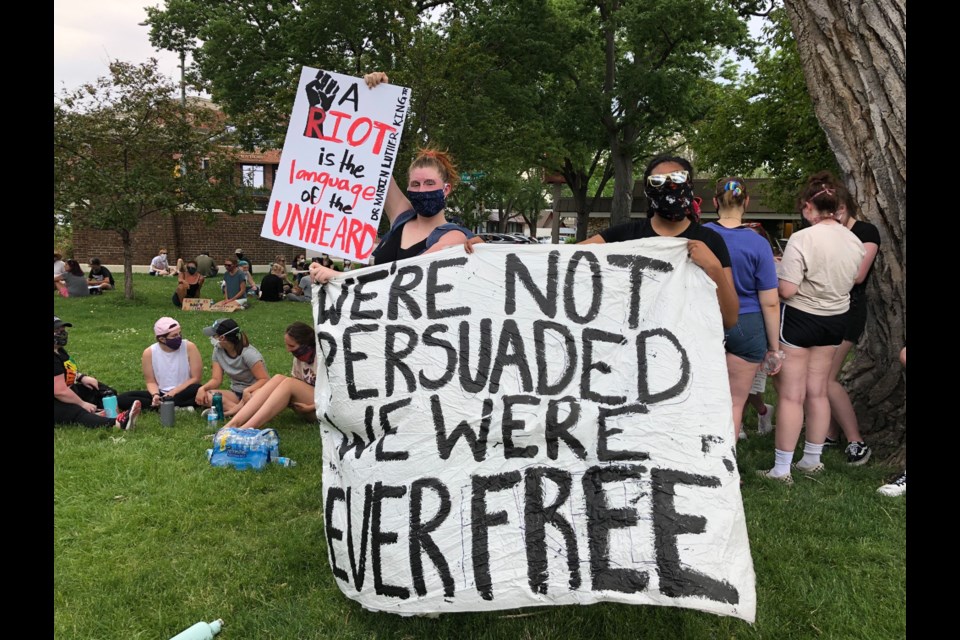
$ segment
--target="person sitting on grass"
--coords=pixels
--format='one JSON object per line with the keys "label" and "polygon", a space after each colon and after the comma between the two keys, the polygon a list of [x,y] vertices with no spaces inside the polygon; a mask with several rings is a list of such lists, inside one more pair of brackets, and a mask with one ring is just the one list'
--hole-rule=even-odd
{"label": "person sitting on grass", "polygon": [[311,302],[312,296],[312,286],[313,282],[309,273],[309,272],[301,278],[298,284],[293,287],[290,293],[285,296],[288,301],[301,302]]}
{"label": "person sitting on grass", "polygon": [[218,274],[219,270],[214,260],[210,256],[208,252],[201,252],[195,259],[195,263],[197,264],[199,273],[205,277],[213,277]]}
{"label": "person sitting on grass", "polygon": [[100,259],[95,257],[91,259],[89,263],[90,269],[88,276],[88,285],[91,287],[99,287],[101,291],[115,289],[115,280],[108,268],[102,266]]}
{"label": "person sitting on grass", "polygon": [[81,297],[89,295],[89,287],[87,279],[78,262],[69,258],[66,262],[66,271],[62,274],[54,276],[54,282],[63,297]]}
{"label": "person sitting on grass", "polygon": [[294,358],[290,377],[278,373],[244,404],[225,427],[261,429],[273,418],[288,406],[301,416],[315,418],[314,389],[316,378],[316,337],[311,327],[303,322],[294,322],[285,329],[284,340],[286,349]]}
{"label": "person sitting on grass", "polygon": [[158,250],[158,255],[151,260],[150,267],[148,274],[152,276],[168,276],[176,274],[176,269],[170,266],[167,257],[167,250],[162,247]]}
{"label": "person sitting on grass", "polygon": [[196,261],[192,260],[186,262],[184,272],[178,274],[178,285],[172,297],[172,302],[178,309],[182,307],[182,301],[187,298],[198,298],[205,278],[199,271]]}
{"label": "person sitting on grass", "polygon": [[254,280],[250,264],[247,260],[238,260],[237,263],[240,270],[244,275],[247,289],[247,297],[259,298],[260,289]]}
{"label": "person sitting on grass", "polygon": [[118,408],[125,408],[115,418],[107,417],[103,409],[100,381],[90,375],[79,372],[77,365],[64,348],[68,342],[68,334],[65,328],[74,326],[54,315],[53,322],[54,376],[53,389],[53,424],[78,424],[90,428],[104,427],[125,430],[133,430],[141,411],[141,402],[129,394],[122,394],[117,397]]}
{"label": "person sitting on grass", "polygon": [[266,302],[277,302],[283,300],[284,295],[285,273],[285,267],[278,263],[273,263],[270,272],[264,276],[261,282],[259,300]]}
{"label": "person sitting on grass", "polygon": [[230,378],[231,389],[221,392],[225,416],[233,416],[243,403],[249,400],[250,396],[269,381],[269,377],[262,354],[250,344],[247,335],[241,331],[236,321],[226,318],[215,321],[212,326],[203,329],[204,334],[209,338],[214,346],[211,369],[212,373],[210,380],[198,389],[195,398],[196,406],[211,407],[214,393],[219,391],[225,374]]}
{"label": "person sitting on grass", "polygon": [[183,339],[181,326],[175,319],[168,317],[161,317],[154,325],[155,342],[144,350],[141,360],[141,365],[146,387],[146,391],[134,391],[127,394],[140,400],[145,408],[157,410],[163,400],[172,399],[177,407],[194,409],[196,396],[202,381],[203,368],[202,357],[197,346],[189,340]]}
{"label": "person sitting on grass", "polygon": [[222,280],[224,292],[224,302],[236,302],[242,305],[247,305],[247,278],[245,273],[240,269],[236,260],[228,258],[224,262],[225,272]]}

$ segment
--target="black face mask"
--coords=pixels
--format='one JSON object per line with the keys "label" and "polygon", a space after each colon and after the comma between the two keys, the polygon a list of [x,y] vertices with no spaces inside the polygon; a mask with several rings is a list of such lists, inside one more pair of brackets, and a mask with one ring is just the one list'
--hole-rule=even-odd
{"label": "black face mask", "polygon": [[694,215],[694,199],[692,186],[689,182],[681,184],[669,182],[659,188],[655,188],[648,185],[645,188],[645,194],[649,200],[649,213],[655,213],[670,221],[679,221],[688,216]]}
{"label": "black face mask", "polygon": [[444,192],[442,188],[436,190],[428,191],[408,192],[407,197],[417,214],[424,217],[432,217],[443,211],[446,205]]}
{"label": "black face mask", "polygon": [[197,272],[197,268],[195,267],[187,267],[187,269],[188,273],[192,275],[196,273]]}
{"label": "black face mask", "polygon": [[67,346],[68,341],[68,336],[67,332],[63,331],[54,334],[54,344],[59,347]]}

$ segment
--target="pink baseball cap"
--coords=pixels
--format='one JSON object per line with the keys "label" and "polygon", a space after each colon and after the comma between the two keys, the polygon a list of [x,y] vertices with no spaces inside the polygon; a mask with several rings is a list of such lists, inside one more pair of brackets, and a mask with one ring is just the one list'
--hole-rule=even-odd
{"label": "pink baseball cap", "polygon": [[176,320],[170,317],[161,317],[154,325],[155,336],[159,337],[167,334],[180,326]]}

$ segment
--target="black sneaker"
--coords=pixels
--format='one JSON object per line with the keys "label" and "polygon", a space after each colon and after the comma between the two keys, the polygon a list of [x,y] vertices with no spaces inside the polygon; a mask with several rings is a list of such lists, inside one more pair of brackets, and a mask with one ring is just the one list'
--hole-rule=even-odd
{"label": "black sneaker", "polygon": [[835,447],[839,445],[838,439],[834,439],[829,437],[826,437],[824,442],[823,445],[825,447]]}
{"label": "black sneaker", "polygon": [[140,400],[135,400],[130,409],[119,414],[116,420],[117,426],[122,430],[132,430],[134,429],[142,408]]}
{"label": "black sneaker", "polygon": [[862,465],[868,461],[872,453],[870,448],[862,441],[860,442],[850,442],[845,450],[848,464],[855,466]]}

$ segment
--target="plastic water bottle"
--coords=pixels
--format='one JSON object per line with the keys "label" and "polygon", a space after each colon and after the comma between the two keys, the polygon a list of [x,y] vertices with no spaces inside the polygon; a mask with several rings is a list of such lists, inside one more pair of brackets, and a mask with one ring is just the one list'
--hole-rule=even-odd
{"label": "plastic water bottle", "polygon": [[169,640],[210,640],[221,631],[223,624],[222,618],[209,623],[201,621],[197,623],[173,637]]}
{"label": "plastic water bottle", "polygon": [[769,375],[774,371],[778,371],[785,357],[784,351],[781,350],[777,351],[767,351],[761,366],[761,370],[764,374]]}
{"label": "plastic water bottle", "polygon": [[261,432],[261,441],[263,442],[265,450],[265,463],[276,462],[279,457],[279,438],[273,429],[266,429]]}
{"label": "plastic water bottle", "polygon": [[112,392],[108,392],[108,394],[102,397],[102,404],[105,412],[105,416],[109,418],[117,418],[118,414],[117,395]]}
{"label": "plastic water bottle", "polygon": [[211,408],[207,415],[207,424],[209,429],[213,430],[217,430],[219,427],[219,416],[215,408]]}
{"label": "plastic water bottle", "polygon": [[278,456],[274,461],[281,466],[286,467],[294,467],[298,464],[293,460],[287,457],[282,456]]}
{"label": "plastic water bottle", "polygon": [[263,440],[259,433],[255,433],[247,436],[249,451],[250,466],[257,470],[262,470],[267,464],[269,455],[266,443]]}

